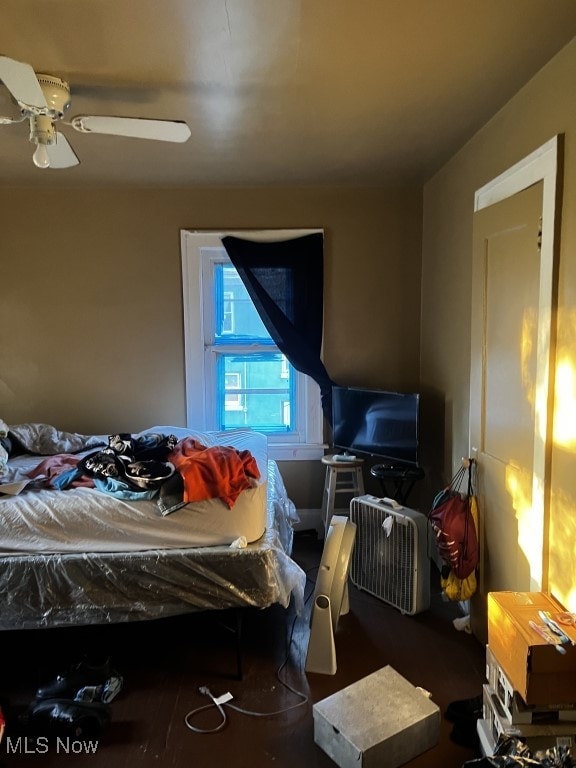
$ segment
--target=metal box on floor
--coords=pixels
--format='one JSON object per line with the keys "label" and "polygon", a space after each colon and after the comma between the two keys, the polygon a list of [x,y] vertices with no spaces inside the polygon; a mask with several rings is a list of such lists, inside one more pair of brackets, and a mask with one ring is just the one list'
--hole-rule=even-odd
{"label": "metal box on floor", "polygon": [[390,666],[387,666],[313,705],[314,740],[332,759],[341,768],[397,768],[437,744],[439,739],[441,717],[439,708],[421,691],[406,680]]}

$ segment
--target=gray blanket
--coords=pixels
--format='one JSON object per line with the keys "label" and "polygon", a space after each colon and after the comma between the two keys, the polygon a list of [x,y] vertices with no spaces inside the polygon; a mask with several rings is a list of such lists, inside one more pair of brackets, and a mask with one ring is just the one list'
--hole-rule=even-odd
{"label": "gray blanket", "polygon": [[27,423],[16,425],[10,425],[8,435],[13,440],[27,452],[40,455],[54,455],[62,453],[76,453],[107,444],[107,436],[97,435],[84,435],[76,433],[71,433],[59,430],[52,425],[37,423]]}

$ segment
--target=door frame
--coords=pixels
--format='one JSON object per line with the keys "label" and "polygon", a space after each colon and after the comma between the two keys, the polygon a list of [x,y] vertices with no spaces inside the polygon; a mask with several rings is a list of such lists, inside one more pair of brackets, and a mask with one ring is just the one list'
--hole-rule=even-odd
{"label": "door frame", "polygon": [[[543,196],[541,220],[541,238],[536,363],[535,429],[534,438],[532,500],[534,520],[540,522],[535,527],[534,536],[540,538],[539,550],[542,554],[541,562],[533,564],[531,571],[536,591],[548,589],[548,547],[550,468],[550,452],[552,441],[552,410],[553,406],[555,317],[554,313],[557,240],[557,209],[559,205],[559,177],[561,136],[557,135],[475,192],[474,201],[474,213],[495,204],[539,182],[543,181]],[[478,449],[470,444],[470,456],[475,457]]]}

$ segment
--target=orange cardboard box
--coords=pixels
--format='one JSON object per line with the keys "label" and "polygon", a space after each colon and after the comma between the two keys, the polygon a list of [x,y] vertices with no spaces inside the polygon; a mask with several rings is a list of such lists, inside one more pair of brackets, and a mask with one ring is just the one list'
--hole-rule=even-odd
{"label": "orange cardboard box", "polygon": [[[541,609],[550,612],[553,617],[565,611],[564,607],[549,594],[541,592],[524,592],[503,591],[488,593],[488,644],[497,661],[516,690],[527,704],[544,704],[549,705],[572,704],[576,703],[576,646],[570,643],[562,644],[566,654],[559,653],[529,626],[530,621],[543,625],[538,613]],[[576,626],[561,626],[567,635],[576,645]]]}

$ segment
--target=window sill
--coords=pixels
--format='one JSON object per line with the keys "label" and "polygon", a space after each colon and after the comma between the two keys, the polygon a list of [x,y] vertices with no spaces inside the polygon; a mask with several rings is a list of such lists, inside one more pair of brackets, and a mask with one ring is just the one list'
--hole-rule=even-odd
{"label": "window sill", "polygon": [[273,443],[269,442],[268,449],[268,454],[269,458],[277,461],[313,461],[318,460],[324,455],[325,451],[328,446],[325,444],[305,444]]}

